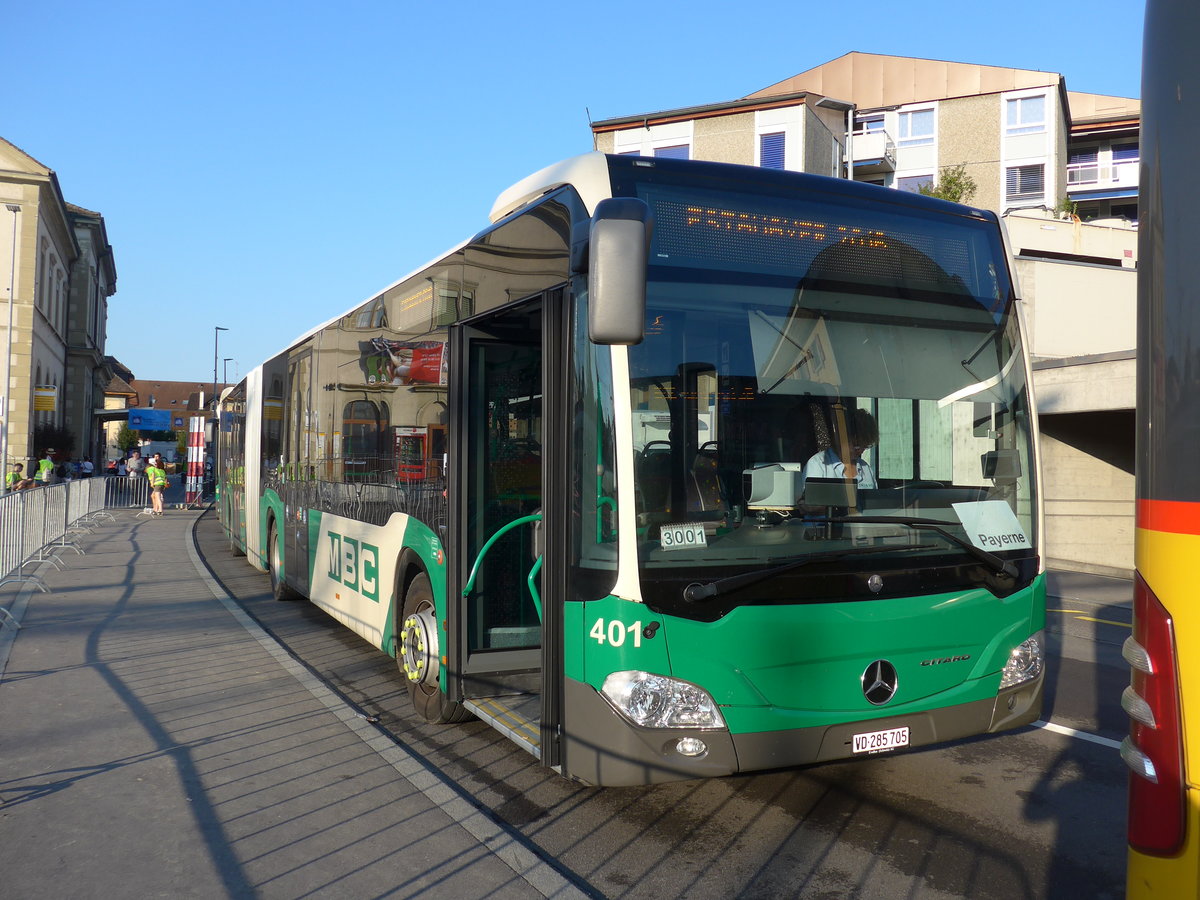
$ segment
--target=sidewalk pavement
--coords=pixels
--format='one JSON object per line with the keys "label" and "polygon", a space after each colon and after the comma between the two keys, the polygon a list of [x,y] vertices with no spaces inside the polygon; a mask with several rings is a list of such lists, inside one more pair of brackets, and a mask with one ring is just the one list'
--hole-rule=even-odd
{"label": "sidewalk pavement", "polygon": [[211,579],[196,555],[192,533],[199,511],[170,509],[163,518],[138,517],[132,509],[78,541],[87,555],[60,551],[62,568],[46,563],[38,571],[52,592],[0,587],[0,603],[22,622],[0,628],[0,882],[5,898],[142,897],[455,897],[584,896],[579,889],[405,750],[362,719],[266,635]]}

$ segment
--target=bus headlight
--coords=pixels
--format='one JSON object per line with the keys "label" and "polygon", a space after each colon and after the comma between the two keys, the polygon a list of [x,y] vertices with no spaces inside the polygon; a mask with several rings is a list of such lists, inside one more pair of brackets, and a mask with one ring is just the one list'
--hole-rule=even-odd
{"label": "bus headlight", "polygon": [[724,728],[725,723],[713,699],[702,689],[690,683],[673,678],[640,671],[626,671],[609,674],[601,691],[617,711],[638,726],[656,728]]}
{"label": "bus headlight", "polygon": [[1008,661],[1003,670],[1000,689],[1004,689],[1014,687],[1036,678],[1042,673],[1044,664],[1044,641],[1042,632],[1039,632],[1023,642],[1013,650]]}

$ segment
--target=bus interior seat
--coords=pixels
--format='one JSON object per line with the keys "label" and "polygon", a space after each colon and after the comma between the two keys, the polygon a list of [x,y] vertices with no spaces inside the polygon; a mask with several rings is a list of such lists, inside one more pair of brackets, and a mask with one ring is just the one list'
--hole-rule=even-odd
{"label": "bus interior seat", "polygon": [[689,512],[698,512],[717,513],[723,517],[728,508],[718,466],[718,448],[716,442],[707,442],[698,451],[693,461],[687,489],[688,507]]}
{"label": "bus interior seat", "polygon": [[671,475],[670,468],[672,456],[670,443],[665,441],[651,441],[644,446],[637,459],[637,479],[640,491],[641,512],[669,512],[671,485]]}
{"label": "bus interior seat", "polygon": [[[642,512],[673,514],[671,500],[673,451],[670,443],[656,440],[647,444],[638,456],[637,467]],[[696,453],[685,482],[687,513],[708,513],[704,518],[723,517],[728,507],[719,472],[716,442],[708,442]]]}

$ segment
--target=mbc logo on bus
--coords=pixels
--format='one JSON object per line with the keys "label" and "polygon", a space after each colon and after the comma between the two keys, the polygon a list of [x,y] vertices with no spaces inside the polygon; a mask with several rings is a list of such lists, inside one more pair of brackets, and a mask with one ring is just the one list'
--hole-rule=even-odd
{"label": "mbc logo on bus", "polygon": [[377,547],[353,538],[329,532],[328,576],[348,588],[356,591],[364,597],[375,602],[379,601],[378,568],[379,552]]}

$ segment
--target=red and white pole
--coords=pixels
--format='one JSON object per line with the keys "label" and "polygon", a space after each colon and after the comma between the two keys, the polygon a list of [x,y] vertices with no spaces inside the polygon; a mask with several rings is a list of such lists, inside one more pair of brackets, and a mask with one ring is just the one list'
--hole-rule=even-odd
{"label": "red and white pole", "polygon": [[200,416],[190,418],[189,426],[185,503],[189,504],[195,501],[201,492],[204,473],[204,452],[205,418]]}

